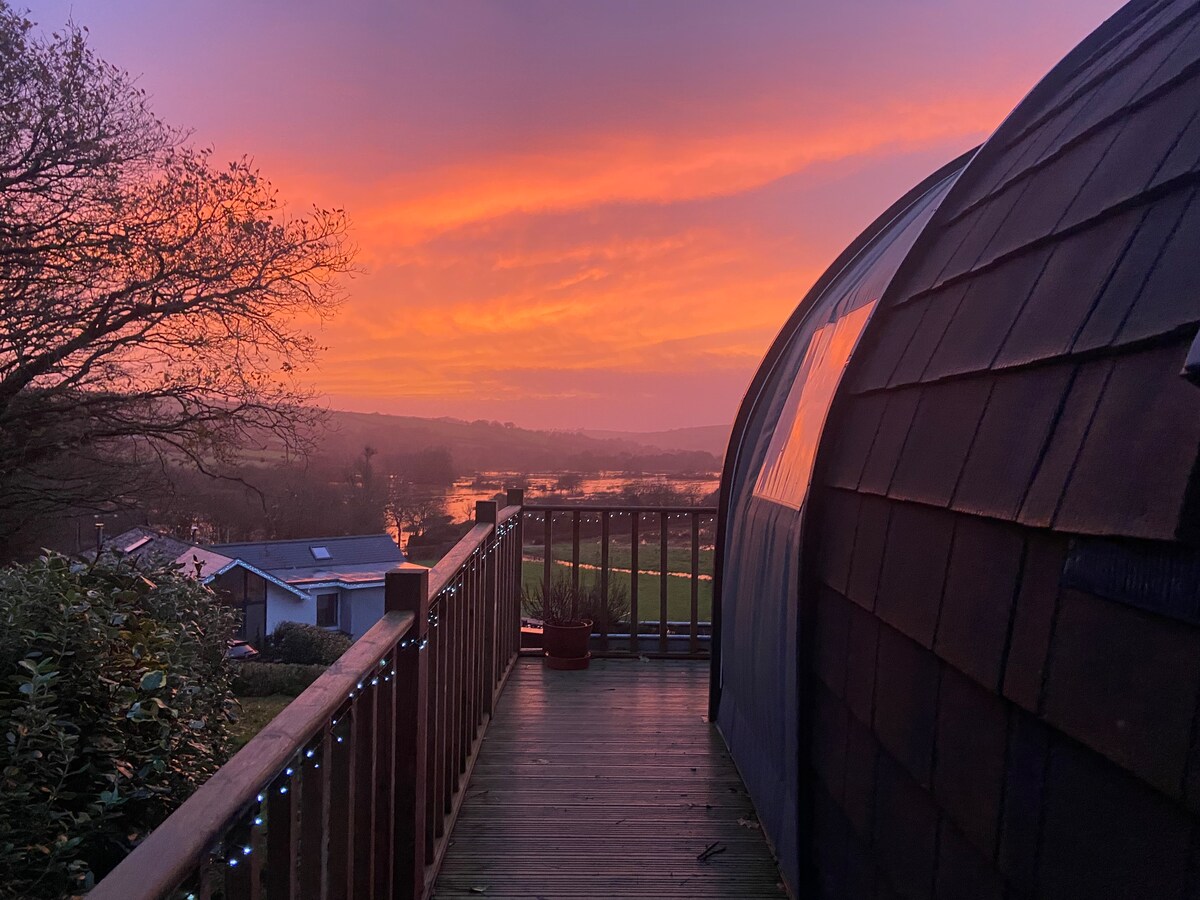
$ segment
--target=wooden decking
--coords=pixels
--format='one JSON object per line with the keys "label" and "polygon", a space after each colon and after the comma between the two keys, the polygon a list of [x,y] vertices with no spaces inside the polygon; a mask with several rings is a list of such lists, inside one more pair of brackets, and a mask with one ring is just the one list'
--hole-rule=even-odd
{"label": "wooden decking", "polygon": [[524,900],[591,897],[781,898],[785,895],[749,799],[719,735],[705,719],[709,664],[683,661],[600,660],[583,672],[549,672],[535,659],[521,659],[516,663],[486,736],[434,891],[434,897],[517,898]]}

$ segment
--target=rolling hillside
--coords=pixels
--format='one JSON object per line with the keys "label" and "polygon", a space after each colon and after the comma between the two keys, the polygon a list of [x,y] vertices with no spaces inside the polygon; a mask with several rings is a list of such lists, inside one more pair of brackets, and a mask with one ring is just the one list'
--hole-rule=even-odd
{"label": "rolling hillside", "polygon": [[[677,434],[671,431],[650,435],[611,432],[592,434],[587,433],[531,430],[495,422],[436,419],[369,413],[334,411],[328,431],[321,442],[329,456],[353,456],[369,445],[383,456],[443,447],[449,450],[458,471],[539,471],[617,469],[653,472],[710,472],[719,469],[724,439],[704,441],[698,436],[680,435],[674,440],[664,440],[659,436]],[[683,429],[679,432],[703,432],[707,429]],[[718,452],[707,449],[720,444]]]}

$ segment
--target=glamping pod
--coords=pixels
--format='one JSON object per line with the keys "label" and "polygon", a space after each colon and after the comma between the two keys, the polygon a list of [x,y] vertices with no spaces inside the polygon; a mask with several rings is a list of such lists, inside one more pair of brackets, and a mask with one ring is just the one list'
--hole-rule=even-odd
{"label": "glamping pod", "polygon": [[723,480],[712,711],[748,786],[793,894],[835,897],[1200,897],[1200,387],[1200,109],[1200,2],[1131,2],[1069,55],[1032,91],[980,150],[938,172],[892,208],[847,250],[804,300],[770,351],[738,414]]}

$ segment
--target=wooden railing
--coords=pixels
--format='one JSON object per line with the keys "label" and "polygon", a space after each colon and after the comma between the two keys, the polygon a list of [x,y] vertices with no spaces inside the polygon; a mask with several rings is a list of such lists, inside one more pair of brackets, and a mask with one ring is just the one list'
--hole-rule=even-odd
{"label": "wooden railing", "polygon": [[[530,557],[540,552],[540,579],[527,571],[524,583],[541,581],[545,589],[555,578],[568,577],[577,590],[585,577],[597,584],[602,597],[618,586],[628,593],[628,612],[619,618],[595,617],[592,653],[598,656],[646,655],[651,656],[708,657],[711,637],[712,565],[716,512],[715,507],[642,507],[595,505],[528,505],[524,507],[525,533],[523,556],[528,567],[538,562]],[[592,563],[583,560],[582,549],[594,550]],[[620,564],[613,563],[614,550],[624,554]],[[672,551],[682,547],[684,553],[676,553],[672,564]],[[709,560],[702,563],[702,547]]]}
{"label": "wooden railing", "polygon": [[157,828],[87,896],[101,900],[296,898],[375,900],[425,897],[435,876],[484,731],[520,642],[521,491],[510,491],[505,509],[490,501],[477,504],[476,525],[433,569],[405,564],[386,575],[385,615],[332,666]]}

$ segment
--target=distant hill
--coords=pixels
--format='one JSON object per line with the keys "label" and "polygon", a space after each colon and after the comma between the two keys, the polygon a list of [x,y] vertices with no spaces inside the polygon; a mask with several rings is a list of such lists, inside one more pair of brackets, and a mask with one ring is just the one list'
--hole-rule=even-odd
{"label": "distant hill", "polygon": [[[725,439],[704,441],[699,437],[706,429],[682,429],[660,435],[679,435],[674,441],[655,442],[652,435],[613,432],[608,436],[590,433],[531,430],[485,420],[470,422],[448,418],[435,419],[382,414],[334,411],[328,434],[320,441],[325,455],[354,457],[367,445],[376,449],[383,461],[394,454],[409,454],[432,448],[448,448],[459,472],[486,471],[591,471],[607,469],[672,473],[718,471]],[[687,432],[699,433],[689,439]],[[709,447],[720,447],[714,453]]]}
{"label": "distant hill", "polygon": [[650,432],[628,432],[604,430],[581,430],[579,434],[600,440],[619,440],[659,448],[665,450],[696,450],[711,453],[719,459],[724,457],[731,434],[731,425],[709,425]]}

